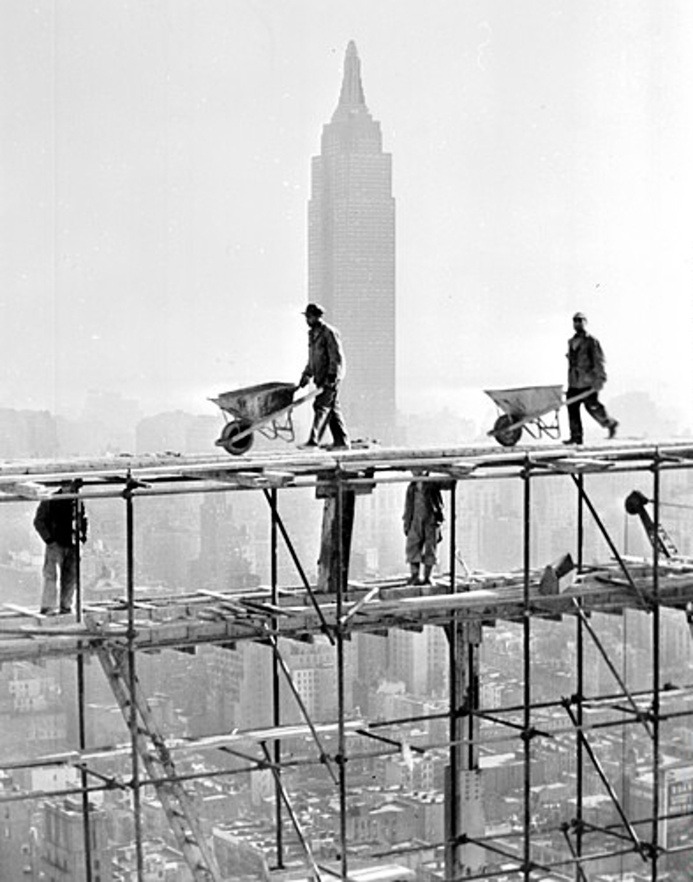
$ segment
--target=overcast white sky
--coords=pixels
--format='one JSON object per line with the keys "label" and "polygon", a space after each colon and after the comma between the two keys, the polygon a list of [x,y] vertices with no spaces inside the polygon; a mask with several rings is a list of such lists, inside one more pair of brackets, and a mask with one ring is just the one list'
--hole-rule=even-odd
{"label": "overcast white sky", "polygon": [[205,397],[236,386],[297,378],[305,360],[306,222],[311,156],[319,152],[321,129],[337,105],[346,43],[356,40],[368,107],[382,126],[384,146],[392,154],[397,211],[398,401],[405,410],[486,406],[483,387],[565,382],[565,349],[573,310],[583,309],[606,351],[610,378],[604,400],[630,390],[644,390],[693,424],[693,4],[688,0],[302,0],[3,0],[0,10],[0,344],[0,406],[77,412],[92,388],[138,398],[148,413],[174,408],[214,414]]}

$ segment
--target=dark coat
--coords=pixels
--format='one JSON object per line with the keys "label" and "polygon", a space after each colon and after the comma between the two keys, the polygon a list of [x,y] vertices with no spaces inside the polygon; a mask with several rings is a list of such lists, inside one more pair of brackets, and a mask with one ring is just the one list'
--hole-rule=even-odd
{"label": "dark coat", "polygon": [[309,330],[309,349],[308,362],[303,372],[303,379],[312,378],[315,385],[322,388],[326,385],[333,385],[344,376],[345,368],[345,360],[339,333],[336,329],[321,321]]}
{"label": "dark coat", "polygon": [[[442,494],[438,483],[429,481],[430,482],[420,482],[424,498],[426,517],[438,527],[444,520]],[[413,481],[407,487],[403,520],[405,534],[409,531],[413,519],[415,507],[415,495],[417,491],[417,481]]]}
{"label": "dark coat", "polygon": [[592,387],[600,390],[606,381],[605,360],[602,348],[598,340],[587,332],[583,334],[575,334],[568,342],[568,386],[572,388],[585,389]]}
{"label": "dark coat", "polygon": [[[46,544],[56,543],[64,547],[72,547],[76,545],[76,534],[74,518],[74,500],[70,499],[53,498],[40,501],[34,520],[34,527]],[[86,541],[87,521],[84,506],[80,501],[80,517],[82,528],[82,541]]]}

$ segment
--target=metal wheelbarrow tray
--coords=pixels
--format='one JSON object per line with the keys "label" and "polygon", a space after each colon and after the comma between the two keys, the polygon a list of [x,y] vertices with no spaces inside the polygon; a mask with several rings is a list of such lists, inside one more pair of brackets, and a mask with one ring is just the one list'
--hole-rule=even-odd
{"label": "metal wheelbarrow tray", "polygon": [[292,417],[292,412],[295,407],[314,397],[318,392],[312,392],[297,399],[293,399],[298,387],[291,383],[269,382],[222,393],[210,400],[217,404],[224,414],[230,417],[215,444],[222,447],[231,455],[242,455],[252,447],[255,431],[270,439],[282,437],[290,443],[295,438]]}
{"label": "metal wheelbarrow tray", "polygon": [[[594,390],[590,389],[568,400],[564,396],[563,387],[559,385],[521,387],[496,390],[484,390],[502,412],[487,435],[495,437],[501,445],[509,447],[518,443],[524,429],[532,438],[538,439],[543,434],[555,440],[560,439],[560,428],[558,420],[558,412],[561,407],[587,397]],[[555,414],[552,422],[545,422],[544,417],[551,413]]]}

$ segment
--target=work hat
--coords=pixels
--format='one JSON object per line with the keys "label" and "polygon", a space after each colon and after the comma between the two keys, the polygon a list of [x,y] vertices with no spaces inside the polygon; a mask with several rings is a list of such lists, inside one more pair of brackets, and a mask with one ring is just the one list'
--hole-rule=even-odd
{"label": "work hat", "polygon": [[320,304],[311,302],[307,306],[303,314],[307,316],[313,315],[314,316],[321,317],[324,313],[324,309]]}
{"label": "work hat", "polygon": [[579,311],[573,315],[573,320],[580,319],[585,320],[587,319],[586,315],[583,312]]}

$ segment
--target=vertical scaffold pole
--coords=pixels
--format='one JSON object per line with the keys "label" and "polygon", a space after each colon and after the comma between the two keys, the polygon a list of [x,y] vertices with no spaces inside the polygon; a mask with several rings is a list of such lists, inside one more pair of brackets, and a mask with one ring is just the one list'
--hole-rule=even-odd
{"label": "vertical scaffold pole", "polygon": [[[482,780],[480,771],[478,739],[479,731],[479,651],[482,635],[482,624],[477,621],[460,621],[457,613],[453,613],[445,631],[449,644],[449,763],[446,773],[445,876],[450,880],[481,873],[484,869],[484,849],[477,842],[485,833]],[[451,496],[451,591],[456,590],[455,545],[456,515],[455,485],[453,484]]]}
{"label": "vertical scaffold pole", "polygon": [[337,584],[335,637],[337,661],[338,736],[338,754],[337,761],[339,775],[340,832],[339,830],[341,879],[346,880],[348,875],[346,819],[347,815],[346,794],[346,745],[344,719],[345,708],[344,695],[344,637],[342,624],[343,594],[348,585],[348,575],[347,568],[344,564],[344,506],[345,496],[343,483],[338,475],[336,490],[336,560]]}
{"label": "vertical scaffold pole", "polygon": [[[82,516],[82,507],[78,489],[76,489],[76,496],[73,502],[73,518],[75,534],[75,571],[76,587],[75,598],[76,620],[79,624],[82,620],[81,552],[81,538],[84,527]],[[92,882],[91,835],[91,824],[87,770],[82,766],[80,770],[82,816],[84,843],[85,871],[85,882]],[[85,677],[84,658],[80,652],[77,657],[78,717],[79,747],[81,751],[86,749]]]}
{"label": "vertical scaffold pole", "polygon": [[[134,612],[135,608],[134,563],[134,517],[133,490],[136,484],[129,475],[124,494],[126,513],[126,580],[127,602],[127,653],[129,677],[129,694],[135,697],[137,688],[136,669],[136,656],[134,644],[135,630]],[[144,882],[144,869],[142,835],[140,779],[138,748],[139,735],[136,703],[133,699],[130,703],[129,726],[131,745],[132,789],[132,798],[134,819],[136,868],[138,882]]]}
{"label": "vertical scaffold pole", "polygon": [[[449,685],[449,738],[450,742],[449,763],[449,772],[447,784],[448,791],[446,801],[448,817],[446,836],[446,844],[445,862],[447,879],[454,879],[458,857],[458,838],[461,832],[460,826],[458,766],[459,751],[456,745],[457,721],[457,692],[458,678],[456,674],[457,660],[456,656],[457,642],[455,638],[456,630],[456,616],[453,611],[447,630],[448,642]],[[450,543],[450,593],[455,593],[455,558],[456,502],[455,485],[453,485],[450,502],[451,512]]]}
{"label": "vertical scaffold pole", "polygon": [[[582,617],[578,614],[576,624],[576,664],[577,668],[576,677],[576,715],[578,731],[582,731],[583,719],[584,673],[584,629]],[[582,856],[583,832],[583,743],[581,738],[577,738],[576,769],[576,855],[579,860]],[[584,544],[584,476],[580,473],[577,477],[578,497],[577,504],[577,571],[581,574],[583,566]],[[580,875],[580,863],[575,870],[576,880]],[[582,608],[582,598],[577,603]]]}
{"label": "vertical scaffold pole", "polygon": [[523,740],[524,766],[524,786],[523,790],[524,818],[523,874],[526,881],[531,878],[531,707],[531,656],[530,651],[531,629],[530,591],[531,541],[530,529],[531,509],[531,472],[529,460],[526,459],[523,471],[523,569],[524,573],[523,584]]}
{"label": "vertical scaffold pole", "polygon": [[652,882],[657,882],[658,876],[660,793],[661,780],[659,755],[660,751],[660,701],[659,697],[660,687],[660,626],[659,577],[660,543],[657,539],[660,534],[660,458],[658,449],[654,455],[653,468],[654,541],[652,543],[653,553],[653,599],[652,622],[652,659],[653,663],[652,680],[653,695],[651,712],[652,716],[653,785],[652,804],[652,847],[651,851],[652,865],[651,876]]}
{"label": "vertical scaffold pole", "polygon": [[[275,783],[276,850],[277,868],[283,868],[283,836],[281,783],[279,779],[281,772],[281,743],[279,739],[275,739],[273,749],[273,760],[276,768]],[[278,603],[277,532],[277,488],[272,488],[270,492],[271,503],[270,508],[271,514],[270,537],[270,557],[272,602],[275,607]],[[280,683],[278,653],[273,652],[272,658],[273,725],[277,728],[281,723],[280,690]],[[272,620],[272,627],[276,632],[276,620]]]}

